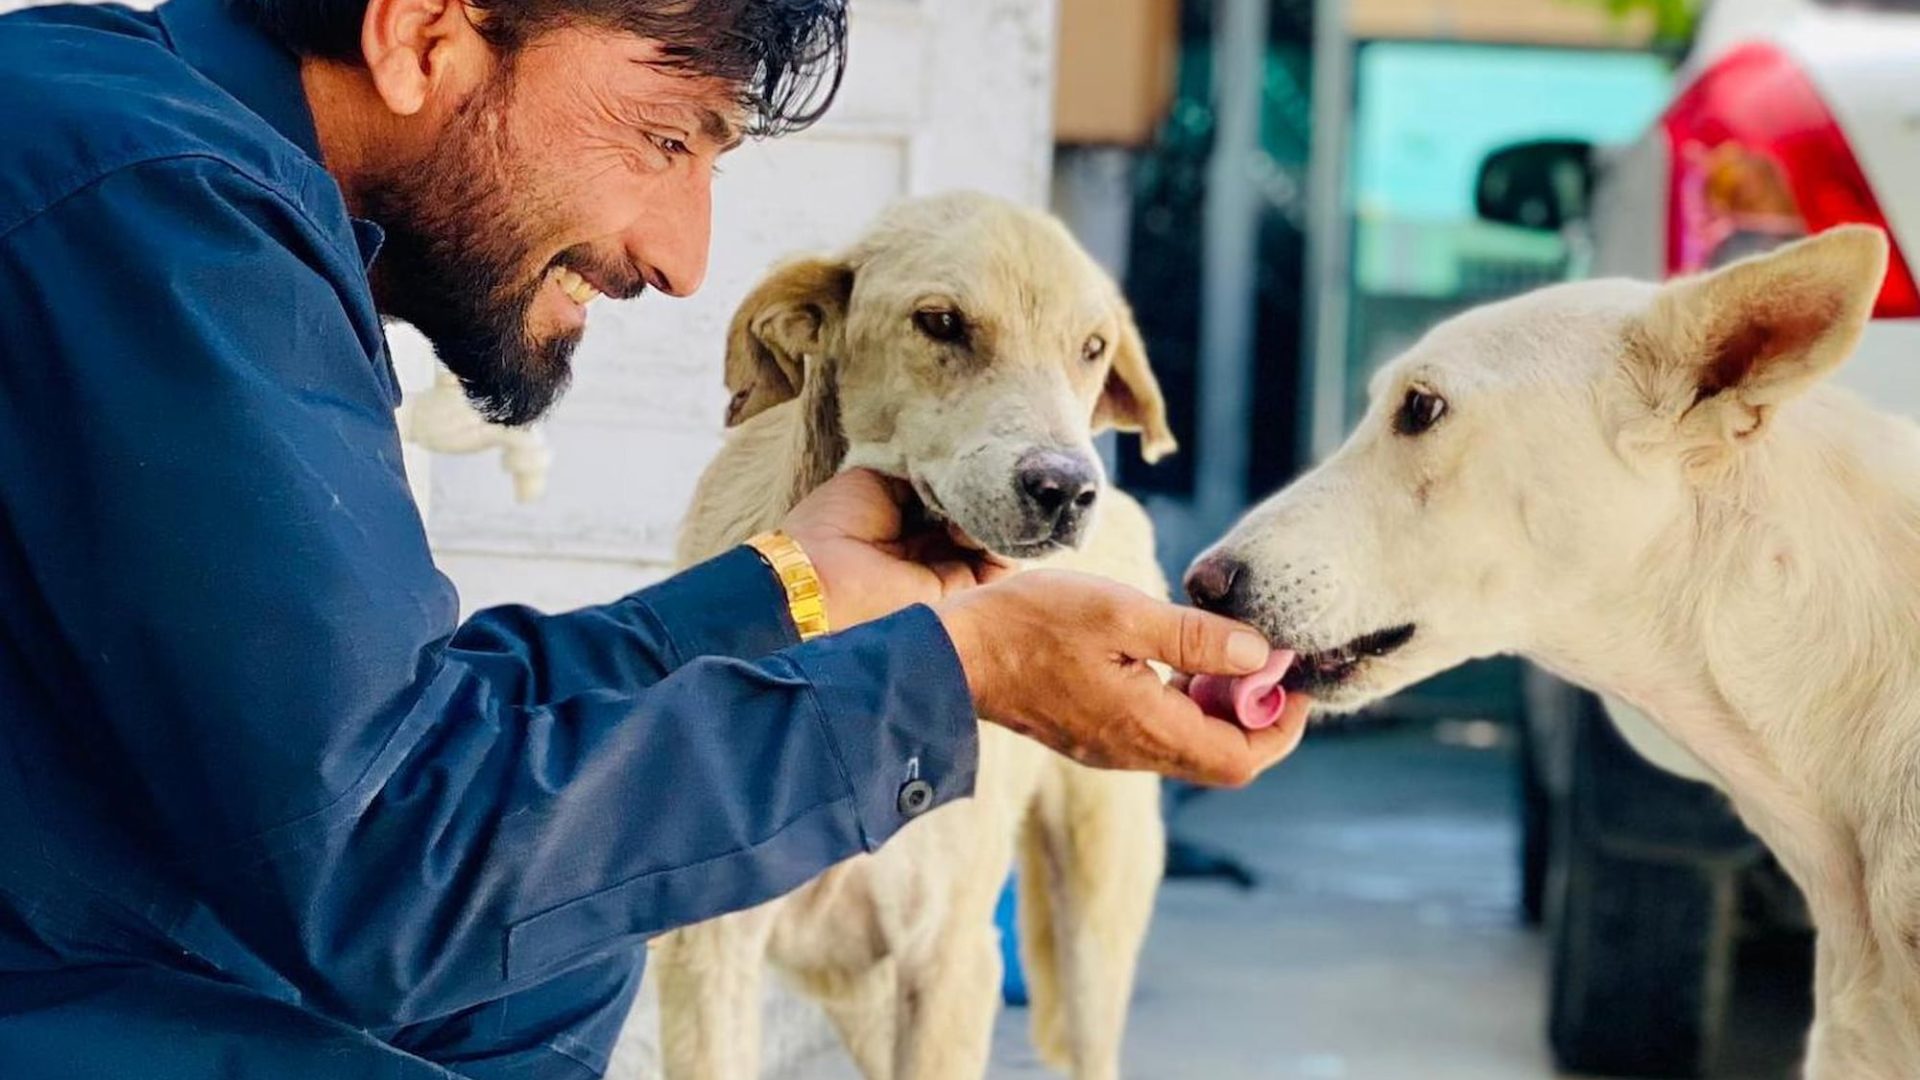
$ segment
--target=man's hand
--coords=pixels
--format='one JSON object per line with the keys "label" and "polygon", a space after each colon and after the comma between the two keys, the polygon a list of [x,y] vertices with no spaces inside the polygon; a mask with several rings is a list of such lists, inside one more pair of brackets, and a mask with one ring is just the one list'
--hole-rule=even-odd
{"label": "man's hand", "polygon": [[1252,628],[1204,612],[1157,601],[1133,589],[1095,577],[1058,571],[1035,571],[959,595],[935,608],[959,652],[980,716],[1029,736],[1080,762],[1097,767],[1147,770],[1214,786],[1242,786],[1296,748],[1305,729],[1308,699],[1293,694],[1281,721],[1255,733],[1207,715],[1180,690],[1166,685],[1146,661],[1158,661],[1186,674],[1242,675],[1261,669],[1270,654],[1268,643]]}
{"label": "man's hand", "polygon": [[960,591],[1005,575],[1011,567],[984,552],[962,548],[945,529],[911,533],[903,509],[912,498],[911,485],[862,468],[841,474],[815,490],[791,510],[781,526],[807,553],[821,581],[831,627],[837,630],[873,620],[918,603],[933,604]]}

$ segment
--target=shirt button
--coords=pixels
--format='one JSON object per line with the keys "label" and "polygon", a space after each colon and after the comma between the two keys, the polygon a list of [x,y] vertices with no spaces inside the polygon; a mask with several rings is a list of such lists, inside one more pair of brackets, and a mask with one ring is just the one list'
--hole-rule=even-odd
{"label": "shirt button", "polygon": [[913,818],[923,813],[932,806],[934,799],[934,789],[930,783],[921,779],[915,779],[906,783],[900,788],[897,799],[897,808],[904,817]]}

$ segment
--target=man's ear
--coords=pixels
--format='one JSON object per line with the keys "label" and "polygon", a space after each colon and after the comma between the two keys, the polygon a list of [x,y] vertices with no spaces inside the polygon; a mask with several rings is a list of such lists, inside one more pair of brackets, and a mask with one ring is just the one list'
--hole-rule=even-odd
{"label": "man's ear", "polygon": [[1651,309],[1628,334],[1627,375],[1651,413],[1675,425],[1684,441],[1705,458],[1735,446],[1765,430],[1774,410],[1839,366],[1854,348],[1872,312],[1888,265],[1888,241],[1878,228],[1851,225],[1839,227],[1702,276],[1678,280],[1661,289]]}
{"label": "man's ear", "polygon": [[1177,449],[1177,442],[1169,427],[1164,398],[1149,364],[1144,343],[1130,308],[1122,301],[1120,311],[1120,340],[1115,343],[1110,372],[1094,411],[1095,431],[1111,428],[1141,434],[1140,455],[1151,464]]}
{"label": "man's ear", "polygon": [[497,62],[494,51],[477,28],[486,14],[462,0],[369,0],[362,20],[360,42],[365,69],[377,94],[393,115],[410,117],[422,112],[436,96],[449,111],[486,80]]}
{"label": "man's ear", "polygon": [[743,301],[733,317],[728,335],[725,381],[731,397],[725,422],[730,428],[775,405],[796,398],[804,381],[804,358],[836,353],[841,346],[854,273],[844,262],[809,257],[777,266]]}

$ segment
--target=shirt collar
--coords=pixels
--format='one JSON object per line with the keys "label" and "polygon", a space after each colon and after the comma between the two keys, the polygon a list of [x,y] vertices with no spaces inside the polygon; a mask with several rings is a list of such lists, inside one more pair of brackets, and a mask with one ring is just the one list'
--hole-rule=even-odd
{"label": "shirt collar", "polygon": [[319,163],[321,156],[312,115],[305,96],[298,59],[223,0],[168,0],[157,12],[177,55],[271,125],[283,136]]}
{"label": "shirt collar", "polygon": [[[317,163],[323,163],[314,122],[304,91],[298,58],[235,10],[228,0],[169,0],[157,10],[175,53],[202,75],[266,121]],[[363,266],[370,267],[383,243],[383,231],[373,222],[355,218],[350,221]]]}

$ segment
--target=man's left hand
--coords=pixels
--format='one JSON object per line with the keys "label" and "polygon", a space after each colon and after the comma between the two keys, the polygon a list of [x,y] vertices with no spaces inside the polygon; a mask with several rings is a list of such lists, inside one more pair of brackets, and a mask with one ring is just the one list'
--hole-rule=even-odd
{"label": "man's left hand", "polygon": [[804,549],[822,583],[830,625],[837,630],[870,621],[918,603],[930,604],[1011,572],[1011,565],[987,553],[961,546],[945,528],[911,529],[906,512],[914,497],[909,483],[857,468],[837,476],[811,493],[789,512],[781,528]]}

